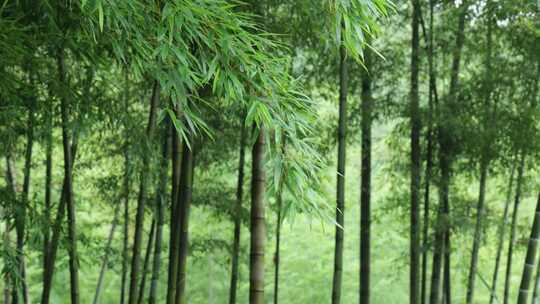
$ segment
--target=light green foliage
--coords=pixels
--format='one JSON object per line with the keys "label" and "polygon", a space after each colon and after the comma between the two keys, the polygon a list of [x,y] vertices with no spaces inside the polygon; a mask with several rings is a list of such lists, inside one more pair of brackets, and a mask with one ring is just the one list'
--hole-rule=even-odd
{"label": "light green foliage", "polygon": [[[282,194],[284,215],[281,240],[280,301],[287,304],[329,303],[334,253],[335,156],[337,113],[337,61],[340,42],[346,48],[349,61],[349,113],[344,260],[342,303],[356,303],[358,296],[359,253],[360,97],[363,53],[368,47],[382,56],[374,56],[370,71],[375,105],[373,135],[372,303],[403,303],[408,296],[409,192],[409,111],[407,103],[410,68],[409,1],[349,0],[248,1],[204,0],[142,1],[85,0],[5,1],[0,4],[0,234],[13,225],[16,207],[21,208],[20,198],[6,182],[6,157],[12,157],[19,191],[22,185],[29,99],[37,99],[35,130],[25,250],[30,298],[37,303],[42,291],[43,231],[51,228],[44,216],[46,135],[52,131],[53,151],[51,218],[55,220],[64,177],[59,114],[60,97],[69,96],[71,120],[68,125],[79,146],[74,168],[74,184],[79,250],[81,303],[91,302],[115,209],[123,200],[124,151],[129,155],[130,243],[135,223],[135,213],[142,156],[150,155],[148,201],[143,232],[143,252],[154,212],[160,157],[158,140],[148,141],[145,134],[151,88],[155,81],[159,82],[161,103],[158,109],[158,130],[164,129],[167,116],[194,151],[195,163],[187,280],[187,303],[225,303],[228,297],[234,216],[241,217],[240,268],[237,303],[247,303],[249,288],[249,220],[251,165],[251,148],[261,129],[266,133],[267,216],[266,297],[271,299],[276,196]],[[472,1],[468,12],[456,111],[449,117],[434,114],[436,125],[451,122],[455,137],[450,196],[450,216],[442,222],[452,230],[452,292],[455,302],[463,302],[475,220],[478,189],[478,161],[483,144],[490,143],[492,160],[487,184],[486,207],[475,296],[478,303],[487,303],[493,266],[509,171],[518,150],[527,153],[522,204],[520,208],[510,294],[515,299],[538,186],[539,135],[539,32],[537,10],[524,0],[498,1],[494,9],[492,72],[486,85],[486,18],[484,2]],[[440,102],[448,98],[451,63],[458,13],[453,2],[435,2],[434,31],[438,94]],[[118,303],[122,257],[122,220],[112,243],[101,303]],[[62,227],[51,303],[67,303],[69,297],[68,242]],[[427,47],[420,36],[420,104],[423,123],[422,160],[426,165],[428,95]],[[165,301],[168,260],[171,173],[168,172],[163,245],[157,304]],[[235,205],[240,127],[244,125],[247,137],[243,205],[237,215]],[[438,203],[439,175],[436,158],[440,148],[435,144],[431,191],[430,238],[426,249],[430,258]],[[1,272],[16,275],[14,232],[0,248]],[[56,58],[59,48],[64,49],[68,81],[59,83]],[[486,113],[484,100],[489,87],[492,108]],[[422,3],[424,26],[428,25],[428,6]],[[504,278],[499,280],[497,295],[501,298]],[[501,263],[500,278],[506,267]],[[47,122],[52,113],[52,127]]]}
{"label": "light green foliage", "polygon": [[343,43],[350,55],[361,63],[363,58],[363,52],[366,47],[373,49],[370,41],[374,39],[379,31],[381,19],[388,15],[389,11],[392,10],[392,2],[376,0],[370,1],[348,0],[326,0],[330,10],[335,16],[331,23],[335,30],[337,43],[342,39]]}

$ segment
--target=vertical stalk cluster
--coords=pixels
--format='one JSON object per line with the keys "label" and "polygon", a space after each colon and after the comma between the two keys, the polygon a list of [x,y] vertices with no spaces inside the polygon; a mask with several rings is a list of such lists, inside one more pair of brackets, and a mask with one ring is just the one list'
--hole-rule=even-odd
{"label": "vertical stalk cluster", "polygon": [[[146,150],[142,158],[142,166],[140,174],[140,180],[138,197],[137,202],[137,208],[135,222],[135,227],[132,254],[131,268],[129,284],[129,289],[128,304],[136,304],[138,292],[138,280],[140,271],[141,247],[145,208],[146,204],[146,197],[149,179],[150,154]],[[159,82],[155,79],[153,86],[150,102],[150,108],[148,122],[146,130],[146,147],[150,146],[154,135],[154,131],[156,127],[156,118],[159,105],[160,94],[161,88]]]}
{"label": "vertical stalk cluster", "polygon": [[498,231],[498,239],[496,253],[495,263],[492,280],[490,296],[489,304],[493,304],[496,298],[496,294],[500,262],[502,255],[503,247],[504,243],[505,229],[508,224],[508,216],[512,193],[513,185],[515,178],[515,171],[516,165],[514,160],[512,167],[507,190],[506,195],[504,210],[502,219],[501,224]]}
{"label": "vertical stalk cluster", "polygon": [[[67,210],[68,226],[68,238],[69,244],[68,248],[69,256],[70,283],[71,289],[70,295],[72,304],[78,304],[80,296],[79,291],[78,262],[75,207],[73,195],[72,171],[73,167],[72,162],[73,158],[72,151],[72,144],[71,135],[69,131],[69,102],[65,92],[61,97],[62,140],[63,144],[64,160],[64,197]],[[67,85],[66,70],[64,55],[64,50],[60,48],[57,55],[57,60],[59,79],[60,84]]]}
{"label": "vertical stalk cluster", "polygon": [[[162,140],[162,156],[160,160],[160,168],[158,185],[156,190],[155,199],[155,215],[156,221],[155,244],[153,250],[154,257],[153,257],[151,282],[149,294],[149,304],[155,304],[157,301],[157,292],[161,266],[161,256],[163,237],[163,228],[165,220],[165,210],[167,201],[165,197],[168,176],[167,172],[169,155],[171,154],[171,146],[173,133],[172,130],[173,126],[171,121],[168,121],[164,129]],[[141,296],[138,300],[142,301]]]}
{"label": "vertical stalk cluster", "polygon": [[503,297],[503,304],[509,304],[510,283],[510,279],[512,271],[513,254],[516,236],[517,221],[518,215],[519,206],[520,206],[523,183],[523,178],[525,162],[525,154],[522,152],[520,152],[519,159],[518,172],[516,184],[516,190],[514,200],[514,204],[511,223],[510,230],[510,237],[508,245],[507,258],[505,277],[505,281]]}

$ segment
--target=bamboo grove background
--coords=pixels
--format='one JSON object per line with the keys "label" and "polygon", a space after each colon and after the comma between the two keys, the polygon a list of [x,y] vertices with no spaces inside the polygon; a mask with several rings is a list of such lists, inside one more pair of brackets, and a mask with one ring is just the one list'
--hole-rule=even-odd
{"label": "bamboo grove background", "polygon": [[537,2],[528,0],[395,1],[379,0],[274,0],[254,1],[196,0],[109,1],[100,0],[0,1],[0,233],[3,239],[0,247],[2,303],[129,303],[333,303],[468,303],[539,303],[540,276],[540,216],[539,127],[540,27]]}

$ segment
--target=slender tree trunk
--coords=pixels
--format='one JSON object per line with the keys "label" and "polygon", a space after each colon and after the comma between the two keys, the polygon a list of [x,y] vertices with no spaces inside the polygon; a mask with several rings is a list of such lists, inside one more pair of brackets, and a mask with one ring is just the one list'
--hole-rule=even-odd
{"label": "slender tree trunk", "polygon": [[[18,191],[17,187],[14,164],[11,158],[9,149],[6,158],[6,183],[12,194],[15,197]],[[10,271],[6,271],[4,278],[4,294],[3,298],[5,303],[12,303],[12,294],[14,287],[14,282],[13,276],[16,275],[13,270],[10,269]],[[4,249],[9,250],[11,246],[11,225],[9,219],[6,218],[5,229],[3,236],[4,244]]]}
{"label": "slender tree trunk", "polygon": [[484,209],[486,181],[487,181],[488,162],[486,159],[482,159],[480,165],[480,179],[479,196],[478,200],[476,221],[472,252],[471,257],[471,261],[469,270],[467,291],[466,300],[468,304],[473,303],[474,292],[479,250],[482,236],[482,220],[484,216]]}
{"label": "slender tree trunk", "polygon": [[439,192],[439,212],[437,220],[438,225],[437,225],[435,233],[434,250],[432,268],[430,300],[429,304],[438,304],[440,299],[439,293],[441,278],[441,270],[444,269],[443,289],[446,291],[449,283],[446,279],[449,275],[447,264],[449,264],[448,256],[449,258],[449,237],[447,233],[448,229],[448,196],[450,173],[450,165],[449,156],[442,149],[439,152],[439,162],[441,174],[441,180]]}
{"label": "slender tree trunk", "polygon": [[6,160],[6,178],[9,190],[12,192],[13,197],[15,197],[20,190],[19,185],[17,181],[17,170],[15,166],[15,164],[12,158],[11,151],[9,150],[7,151]]}
{"label": "slender tree trunk", "polygon": [[276,235],[275,251],[274,260],[275,265],[274,274],[274,304],[278,304],[279,294],[279,277],[280,255],[280,243],[281,233],[282,211],[282,195],[279,190],[277,200],[277,212]]}
{"label": "slender tree trunk", "polygon": [[[76,231],[76,216],[74,203],[73,199],[73,195],[72,186],[70,187],[71,182],[68,181],[68,184],[66,188],[66,201],[68,224],[68,238],[69,246],[68,244],[69,254],[70,282],[71,290],[70,294],[71,299],[71,303],[78,304],[80,299],[79,290],[78,267],[78,253],[76,244],[77,240]],[[71,176],[67,178],[71,181]]]}
{"label": "slender tree trunk", "polygon": [[[65,216],[66,203],[66,177],[64,177],[62,189],[55,221],[52,227],[52,234],[47,255],[48,256],[47,263],[43,273],[43,287],[41,300],[41,304],[49,304],[50,296],[51,291],[55,266],[56,255],[58,248],[63,220]],[[75,134],[71,148],[72,161],[70,170],[72,171],[77,149],[77,134]]]}
{"label": "slender tree trunk", "polygon": [[[422,265],[421,288],[421,303],[425,304],[426,300],[427,292],[427,269],[428,265],[429,228],[430,206],[430,187],[432,171],[432,160],[433,148],[432,137],[433,133],[430,125],[428,132],[427,157],[425,174],[424,197],[423,231],[422,258]],[[431,107],[429,111],[431,114]]]}
{"label": "slender tree trunk", "polygon": [[264,304],[264,264],[266,236],[265,219],[265,188],[266,176],[264,168],[265,146],[265,131],[263,127],[259,126],[257,138],[252,151],[252,168],[251,195],[250,252],[250,281],[249,304]]}
{"label": "slender tree trunk", "polygon": [[129,205],[130,183],[130,165],[128,132],[129,128],[127,123],[129,110],[129,74],[126,70],[124,73],[124,106],[126,110],[126,114],[124,118],[125,137],[123,150],[124,164],[123,189],[124,212],[123,217],[123,239],[122,262],[120,304],[124,304],[126,301],[126,287],[128,270],[129,250]]}
{"label": "slender tree trunk", "polygon": [[[280,256],[281,227],[283,220],[282,212],[283,194],[283,187],[284,179],[286,178],[283,172],[280,172],[281,176],[279,180],[276,199],[277,203],[277,212],[276,235],[276,239],[274,261],[275,265],[274,282],[274,304],[277,304],[279,299],[279,278]],[[281,151],[282,159],[285,160],[286,158],[286,139],[285,134],[283,131],[280,136],[281,136]]]}
{"label": "slender tree trunk", "polygon": [[239,253],[240,249],[241,218],[241,214],[243,198],[244,167],[245,157],[245,144],[246,138],[244,121],[246,117],[242,116],[242,122],[240,132],[240,139],[238,177],[236,195],[236,201],[234,217],[234,233],[231,272],[231,279],[229,295],[229,304],[236,304],[236,295],[238,276]]}
{"label": "slender tree trunk", "polygon": [[[70,295],[72,304],[79,304],[79,298],[78,262],[77,249],[76,223],[75,206],[73,196],[72,173],[71,136],[68,129],[69,125],[69,106],[67,96],[63,95],[61,99],[62,136],[63,141],[64,159],[65,191],[65,197],[68,220],[68,240],[69,244],[68,248],[69,256],[70,282],[71,290]],[[63,49],[59,49],[57,60],[60,83],[67,85],[66,70],[64,58],[64,53]]]}
{"label": "slender tree trunk", "polygon": [[155,236],[156,222],[154,218],[151,224],[151,228],[149,234],[148,239],[145,256],[143,264],[142,273],[142,277],[140,283],[139,292],[137,302],[137,304],[142,304],[144,301],[144,296],[146,283],[146,279],[150,262],[151,255],[153,247]]}
{"label": "slender tree trunk", "polygon": [[[18,273],[22,295],[22,303],[29,304],[29,297],[26,279],[26,267],[24,250],[25,234],[26,210],[28,203],[29,192],[31,176],[31,168],[33,148],[36,101],[36,97],[32,96],[29,100],[27,127],[27,142],[26,146],[22,195],[21,200],[15,209],[16,246],[17,252]],[[13,293],[13,303],[19,303],[19,293],[18,288],[14,288]],[[29,81],[31,86],[34,86],[33,76],[29,76]]]}
{"label": "slender tree trunk", "polygon": [[51,214],[51,200],[52,178],[52,160],[53,144],[52,140],[53,124],[53,106],[52,95],[47,113],[47,124],[46,147],[46,162],[45,185],[45,198],[43,214],[44,214],[44,227],[43,262],[43,269],[45,269],[48,262],[48,249],[50,246],[50,236]]}
{"label": "slender tree trunk", "polygon": [[[149,175],[150,155],[149,151],[144,151],[143,153],[142,168],[140,174],[140,181],[135,224],[134,240],[133,245],[130,278],[128,304],[135,304],[138,296],[137,288],[138,278],[140,266],[141,252],[142,232],[144,220],[144,216]],[[146,139],[145,141],[149,147],[152,141],[153,136],[156,125],[157,110],[159,106],[160,85],[158,80],[154,80],[150,106],[149,118],[146,133]]]}
{"label": "slender tree trunk", "polygon": [[510,280],[512,271],[513,251],[515,242],[517,221],[518,214],[521,197],[522,186],[525,161],[525,153],[521,151],[519,167],[518,168],[518,172],[515,197],[510,232],[510,237],[508,246],[507,261],[505,277],[505,283],[503,301],[504,304],[509,304]]}
{"label": "slender tree trunk", "polygon": [[168,156],[169,158],[171,139],[172,123],[169,121],[163,136],[162,151],[162,156],[160,164],[160,178],[156,195],[156,217],[157,222],[154,251],[152,276],[149,294],[149,304],[153,304],[157,303],[157,289],[160,275],[161,263],[161,258],[163,227],[165,218],[164,211],[166,200],[164,193],[166,193],[167,182]]}
{"label": "slender tree trunk", "polygon": [[491,287],[491,291],[489,304],[493,304],[495,302],[497,286],[500,261],[502,254],[502,250],[504,243],[504,237],[506,229],[505,229],[508,223],[508,216],[510,203],[515,173],[515,162],[512,166],[512,168],[508,188],[506,197],[504,210],[503,217],[501,224],[499,228],[499,235],[497,248],[497,252],[496,256],[492,282]]}
{"label": "slender tree trunk", "polygon": [[[7,304],[11,304],[12,302],[10,286],[12,285],[11,280],[11,276],[9,272],[6,272],[3,276],[4,281],[3,298],[3,303]],[[4,249],[8,249],[8,245],[9,247],[11,242],[9,235],[9,224],[7,221],[5,224],[5,230],[2,237],[4,243],[3,245]]]}
{"label": "slender tree trunk", "polygon": [[532,304],[538,304],[539,302],[539,297],[540,279],[540,263],[537,263],[537,269],[536,276],[535,280],[533,293],[532,300]]}
{"label": "slender tree trunk", "polygon": [[[26,272],[24,248],[25,235],[26,210],[28,203],[30,181],[34,134],[34,127],[36,100],[34,95],[29,100],[27,124],[26,129],[26,142],[25,159],[23,176],[23,187],[21,196],[21,200],[17,204],[14,209],[15,212],[14,217],[15,221],[16,239],[17,279],[13,280],[14,284],[12,295],[13,303],[15,304],[19,303],[19,298],[22,294],[22,302],[26,304],[29,302],[28,295],[28,291],[26,279]],[[34,85],[33,76],[29,75],[29,83],[32,88]]]}
{"label": "slender tree trunk", "polygon": [[419,304],[419,280],[418,276],[419,272],[420,256],[420,181],[421,162],[420,139],[421,123],[419,107],[418,79],[419,71],[419,19],[420,3],[416,0],[412,0],[413,13],[412,22],[411,64],[410,112],[411,128],[411,182],[410,186],[411,196],[410,233],[410,304]]}
{"label": "slender tree trunk", "polygon": [[[370,304],[370,300],[371,250],[371,158],[371,136],[372,114],[373,103],[371,77],[367,71],[365,71],[362,80],[362,94],[361,98],[362,102],[361,143],[361,174],[360,197],[360,273],[359,304]],[[371,65],[371,56],[370,51],[366,48],[364,54],[364,64],[368,70]]]}
{"label": "slender tree trunk", "polygon": [[[181,147],[180,142],[180,133],[174,128],[172,138],[172,175],[171,198],[170,234],[169,255],[168,277],[167,300],[167,304],[174,304],[176,295],[178,260],[179,244],[180,216],[178,213],[178,201],[179,185],[181,161],[180,156],[180,151]],[[180,113],[177,106],[175,110],[176,117],[180,117]]]}
{"label": "slender tree trunk", "polygon": [[[62,138],[64,155],[65,197],[64,197],[67,210],[68,224],[68,248],[69,258],[70,280],[71,291],[70,292],[71,304],[79,304],[79,291],[78,268],[77,242],[76,229],[76,224],[75,205],[73,195],[72,170],[71,136],[69,130],[69,103],[65,94],[61,99]],[[65,65],[63,49],[60,48],[57,59],[58,63],[59,79],[60,83],[67,85],[66,69]]]}
{"label": "slender tree trunk", "polygon": [[108,236],[106,245],[103,259],[102,264],[99,275],[95,293],[93,301],[93,304],[97,304],[100,302],[99,299],[100,296],[105,274],[107,268],[108,260],[111,249],[112,242],[117,225],[118,221],[119,213],[121,204],[117,202],[114,211],[113,220],[110,231]]}
{"label": "slender tree trunk", "polygon": [[471,260],[468,280],[467,295],[466,300],[468,304],[473,303],[478,258],[478,253],[482,236],[482,221],[484,214],[485,191],[489,164],[490,160],[490,147],[492,139],[490,128],[493,128],[490,119],[492,118],[489,112],[490,108],[491,88],[491,72],[492,34],[491,4],[489,0],[486,2],[487,16],[487,37],[485,70],[484,93],[485,100],[484,102],[483,129],[486,140],[482,146],[482,152],[480,163],[480,188],[477,209],[477,215]]}
{"label": "slender tree trunk", "polygon": [[346,115],[348,86],[347,63],[347,56],[345,47],[343,44],[343,38],[341,38],[340,55],[339,101],[338,143],[337,178],[336,201],[336,223],[335,242],[334,265],[334,269],[332,291],[332,304],[340,304],[341,300],[341,296],[343,264],[344,220],[345,198],[345,169],[346,147]]}
{"label": "slender tree trunk", "polygon": [[464,0],[461,4],[459,8],[460,12],[459,11],[458,27],[456,37],[456,45],[453,51],[453,55],[451,75],[450,83],[449,96],[449,100],[452,104],[450,105],[454,106],[456,102],[456,96],[459,83],[459,76],[461,57],[461,53],[463,48],[465,36],[465,21],[469,5],[468,0]]}
{"label": "slender tree trunk", "polygon": [[[444,260],[444,276],[443,280],[444,304],[452,304],[451,293],[451,254],[450,233],[450,229],[447,228],[447,230],[445,233],[445,242],[444,249],[445,247]],[[449,214],[447,210],[445,214]]]}
{"label": "slender tree trunk", "polygon": [[184,141],[182,147],[183,147],[182,156],[182,163],[179,184],[179,191],[177,207],[180,220],[180,229],[178,232],[180,235],[178,269],[175,302],[175,304],[186,304],[186,298],[185,289],[187,274],[187,258],[189,247],[189,218],[192,195],[194,159],[193,148],[194,143],[191,142],[192,147],[188,147],[188,142]]}
{"label": "slender tree trunk", "polygon": [[[430,191],[433,162],[433,103],[438,104],[438,99],[436,85],[436,79],[434,61],[434,49],[433,36],[434,28],[433,23],[434,1],[430,0],[429,3],[429,34],[426,35],[425,30],[425,26],[423,26],[425,42],[428,47],[429,92],[428,101],[428,120],[426,158],[424,193],[423,235],[422,266],[421,291],[421,304],[425,304],[427,299],[427,281],[428,253],[428,248],[430,205]],[[420,19],[423,25],[423,19],[420,11]]]}
{"label": "slender tree trunk", "polygon": [[517,304],[526,304],[529,298],[530,290],[530,285],[536,261],[536,257],[538,245],[540,234],[540,194],[539,194],[537,202],[536,210],[534,214],[534,219],[528,243],[526,256],[523,269],[520,287],[519,290]]}
{"label": "slender tree trunk", "polygon": [[432,93],[431,91],[429,100],[428,119],[427,142],[425,177],[424,186],[424,206],[423,215],[422,248],[422,263],[421,286],[421,304],[425,304],[427,293],[427,271],[428,263],[429,229],[430,207],[430,192],[431,180],[433,165],[433,127],[432,120],[433,106]]}
{"label": "slender tree trunk", "polygon": [[123,221],[123,238],[122,261],[121,284],[121,290],[120,303],[123,304],[125,303],[126,295],[126,285],[128,272],[129,246],[129,209],[130,175],[129,170],[130,162],[127,141],[124,148],[124,165],[123,188],[123,204],[124,208]]}

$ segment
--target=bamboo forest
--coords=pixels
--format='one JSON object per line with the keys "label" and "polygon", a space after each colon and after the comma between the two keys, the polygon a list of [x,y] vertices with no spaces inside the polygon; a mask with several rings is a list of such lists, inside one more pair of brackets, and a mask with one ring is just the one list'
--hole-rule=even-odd
{"label": "bamboo forest", "polygon": [[0,303],[9,304],[241,304],[452,304],[540,304],[540,1],[531,0],[0,0]]}

